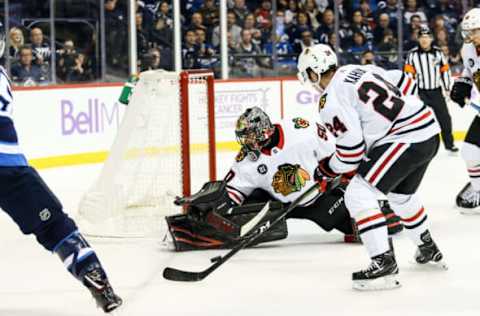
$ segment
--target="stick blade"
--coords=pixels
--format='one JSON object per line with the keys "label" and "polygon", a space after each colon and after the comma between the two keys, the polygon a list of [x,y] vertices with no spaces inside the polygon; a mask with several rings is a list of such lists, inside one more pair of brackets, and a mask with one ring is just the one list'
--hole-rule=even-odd
{"label": "stick blade", "polygon": [[164,269],[163,273],[163,277],[168,280],[175,281],[189,282],[193,282],[200,281],[205,277],[202,272],[194,272],[184,271],[173,268],[168,267]]}

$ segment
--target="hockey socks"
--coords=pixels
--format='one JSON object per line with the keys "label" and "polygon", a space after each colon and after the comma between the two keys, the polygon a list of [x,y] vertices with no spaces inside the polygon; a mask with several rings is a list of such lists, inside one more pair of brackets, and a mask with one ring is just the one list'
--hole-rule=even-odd
{"label": "hockey socks", "polygon": [[98,306],[106,312],[112,311],[122,304],[122,300],[114,292],[109,282],[106,274],[101,264],[94,251],[83,237],[78,231],[75,231],[59,242],[52,252],[58,254],[68,271],[76,278],[81,281],[83,285],[87,287],[96,301]]}

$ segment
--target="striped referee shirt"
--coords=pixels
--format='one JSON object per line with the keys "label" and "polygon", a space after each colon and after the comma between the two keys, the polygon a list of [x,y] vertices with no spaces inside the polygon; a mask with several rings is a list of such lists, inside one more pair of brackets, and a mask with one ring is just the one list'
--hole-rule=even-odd
{"label": "striped referee shirt", "polygon": [[426,51],[417,46],[409,51],[405,62],[404,71],[413,75],[417,82],[419,89],[426,90],[431,90],[439,88],[442,83],[445,90],[450,90],[451,78],[451,74],[447,59],[443,53],[438,47],[434,46],[428,51]]}

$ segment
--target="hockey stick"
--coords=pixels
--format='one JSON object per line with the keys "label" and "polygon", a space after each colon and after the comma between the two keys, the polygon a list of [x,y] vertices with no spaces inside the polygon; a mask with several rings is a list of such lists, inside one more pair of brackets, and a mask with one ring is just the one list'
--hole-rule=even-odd
{"label": "hockey stick", "polygon": [[[268,221],[251,233],[245,236],[243,240],[236,246],[223,256],[218,256],[211,259],[212,265],[203,271],[197,272],[184,271],[170,267],[166,267],[163,272],[164,278],[168,280],[177,281],[193,282],[202,280],[224,263],[239,251],[245,248],[256,240],[272,227],[273,227],[289,214],[289,213],[313,193],[317,194],[320,184],[317,182],[309,188],[290,204],[288,208],[280,215],[271,222]],[[330,190],[337,186],[340,182],[340,177],[333,179],[329,190]]]}

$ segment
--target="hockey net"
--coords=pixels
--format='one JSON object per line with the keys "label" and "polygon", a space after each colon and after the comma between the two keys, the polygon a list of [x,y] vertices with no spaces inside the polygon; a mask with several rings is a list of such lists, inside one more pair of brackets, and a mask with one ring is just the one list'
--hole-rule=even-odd
{"label": "hockey net", "polygon": [[150,71],[141,73],[113,145],[99,177],[93,186],[84,196],[80,203],[78,217],[81,228],[87,235],[103,237],[141,237],[158,236],[164,232],[164,216],[183,211],[172,203],[176,195],[189,195],[191,191],[199,189],[203,182],[215,179],[214,87],[213,72],[199,70],[182,72]]}

